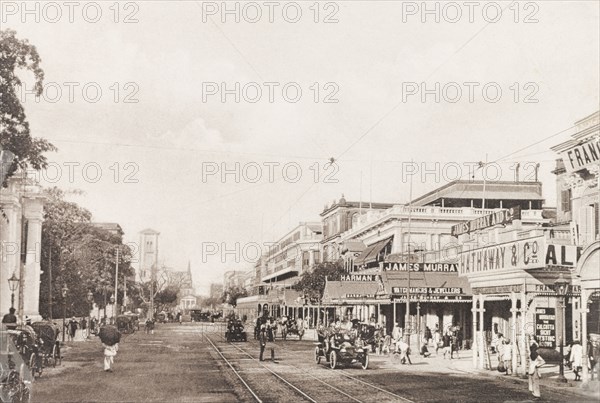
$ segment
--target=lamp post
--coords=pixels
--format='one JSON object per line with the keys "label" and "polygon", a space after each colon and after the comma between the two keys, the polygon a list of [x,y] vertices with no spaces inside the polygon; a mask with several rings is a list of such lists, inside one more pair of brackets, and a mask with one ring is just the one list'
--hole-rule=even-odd
{"label": "lamp post", "polygon": [[65,341],[65,336],[66,322],[65,324],[66,318],[66,300],[68,293],[68,289],[65,283],[61,289],[61,293],[63,301],[62,300],[63,306],[63,318],[62,339],[63,344]]}
{"label": "lamp post", "polygon": [[565,333],[565,298],[567,294],[569,286],[569,281],[564,278],[562,272],[558,279],[554,283],[554,289],[557,295],[557,297],[561,314],[561,324],[560,347],[560,354],[559,375],[557,381],[561,383],[566,383],[567,381],[564,375],[564,350],[563,352]]}
{"label": "lamp post", "polygon": [[11,308],[14,308],[15,291],[19,288],[20,279],[16,277],[14,271],[12,275],[8,280],[9,288],[11,292]]}
{"label": "lamp post", "polygon": [[110,301],[112,305],[112,312],[111,323],[115,323],[115,303],[116,300],[114,295],[111,295],[110,300]]}
{"label": "lamp post", "polygon": [[93,293],[90,291],[88,291],[87,296],[87,300],[90,305],[90,307],[88,319],[88,337],[89,335],[89,331],[91,328],[91,323],[93,304]]}

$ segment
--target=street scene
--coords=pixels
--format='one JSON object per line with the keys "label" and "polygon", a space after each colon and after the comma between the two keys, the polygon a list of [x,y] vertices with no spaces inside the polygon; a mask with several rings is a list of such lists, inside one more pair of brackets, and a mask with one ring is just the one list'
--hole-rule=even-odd
{"label": "street scene", "polygon": [[600,1],[375,1],[367,0],[257,1],[92,1],[0,0],[0,403],[78,402],[600,402],[600,23]]}

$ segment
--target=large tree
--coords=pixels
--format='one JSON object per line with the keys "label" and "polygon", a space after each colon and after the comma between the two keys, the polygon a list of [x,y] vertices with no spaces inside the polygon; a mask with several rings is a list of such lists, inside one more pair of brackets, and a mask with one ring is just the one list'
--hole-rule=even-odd
{"label": "large tree", "polygon": [[292,288],[304,294],[306,297],[315,302],[321,300],[325,286],[326,280],[339,280],[341,275],[345,273],[341,260],[334,262],[324,262],[316,264],[311,270],[303,272],[300,279]]}
{"label": "large tree", "polygon": [[[124,278],[133,274],[133,270],[130,265],[131,259],[131,250],[127,245],[123,245],[121,236],[104,229],[92,225],[90,212],[74,203],[67,201],[65,192],[57,188],[45,189],[47,201],[44,207],[44,224],[42,228],[42,259],[41,264],[40,311],[42,315],[49,316],[52,304],[52,317],[62,317],[63,303],[66,303],[67,315],[84,316],[89,312],[90,305],[86,295],[91,291],[95,302],[101,308],[105,307],[105,300],[114,293],[117,247],[119,251],[119,279],[118,302],[123,304]],[[67,299],[63,300],[61,291],[64,286],[68,288]],[[132,284],[128,284],[128,292],[130,292]]]}
{"label": "large tree", "polygon": [[246,289],[241,287],[232,287],[225,290],[222,296],[222,302],[227,303],[235,307],[237,304],[237,299],[248,296],[248,293]]}
{"label": "large tree", "polygon": [[32,72],[34,82],[33,89],[38,96],[42,93],[44,73],[40,66],[41,59],[36,48],[25,39],[17,39],[15,31],[8,29],[0,31],[0,149],[8,150],[14,154],[14,159],[9,167],[2,185],[6,186],[6,179],[12,175],[19,168],[25,170],[29,167],[39,170],[47,167],[47,160],[43,153],[50,151],[56,151],[55,147],[45,139],[31,137],[29,123],[26,117],[24,108],[18,94],[18,89],[23,83],[17,73],[22,72]]}

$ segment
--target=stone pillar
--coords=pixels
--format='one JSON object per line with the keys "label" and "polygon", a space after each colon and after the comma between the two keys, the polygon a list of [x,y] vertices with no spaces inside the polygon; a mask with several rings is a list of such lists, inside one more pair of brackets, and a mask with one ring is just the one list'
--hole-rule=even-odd
{"label": "stone pillar", "polygon": [[517,304],[517,297],[515,292],[511,292],[511,311],[512,315],[511,334],[510,338],[512,351],[512,357],[511,355],[512,365],[512,374],[515,375],[517,374],[517,327],[517,311],[518,313]]}
{"label": "stone pillar", "polygon": [[581,302],[579,313],[580,311],[581,335],[582,347],[583,351],[582,380],[583,382],[587,382],[589,379],[589,372],[587,364],[588,350],[589,349],[587,333],[588,332],[587,325],[588,301],[588,294],[587,289],[581,288],[580,300]]}
{"label": "stone pillar", "polygon": [[473,331],[472,344],[471,349],[473,354],[472,359],[473,368],[478,368],[478,361],[477,357],[478,351],[478,331],[477,326],[478,320],[477,322],[478,314],[477,316],[478,310],[478,302],[479,298],[476,293],[472,298],[472,327]]}
{"label": "stone pillar", "polygon": [[479,353],[479,368],[485,368],[485,354],[487,354],[486,347],[487,347],[484,342],[485,335],[484,332],[484,311],[485,313],[484,303],[485,295],[480,293],[480,298],[479,321],[480,334]]}
{"label": "stone pillar", "polygon": [[26,259],[24,269],[24,281],[22,281],[23,289],[23,304],[24,314],[30,317],[33,321],[41,319],[39,312],[40,279],[41,271],[40,261],[41,255],[41,240],[43,213],[43,205],[40,199],[27,200],[24,214],[28,223],[27,228],[27,242]]}
{"label": "stone pillar", "polygon": [[527,377],[528,371],[528,366],[527,361],[528,357],[527,350],[528,352],[527,337],[527,309],[528,305],[527,296],[524,289],[521,293],[521,336],[519,342],[520,346],[519,350],[521,358],[521,377]]}

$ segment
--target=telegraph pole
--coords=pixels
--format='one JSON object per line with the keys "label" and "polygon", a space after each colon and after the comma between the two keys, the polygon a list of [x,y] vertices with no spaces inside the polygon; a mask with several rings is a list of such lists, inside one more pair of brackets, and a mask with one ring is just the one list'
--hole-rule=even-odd
{"label": "telegraph pole", "polygon": [[405,331],[407,342],[410,346],[410,335],[409,331],[410,315],[410,287],[411,261],[411,228],[412,206],[412,191],[413,177],[411,174],[409,193],[409,201],[408,224],[408,253],[407,276],[406,305]]}
{"label": "telegraph pole", "polygon": [[113,307],[113,317],[116,322],[116,315],[119,313],[118,308],[118,283],[119,261],[119,249],[118,245],[116,249],[115,274],[115,301]]}

